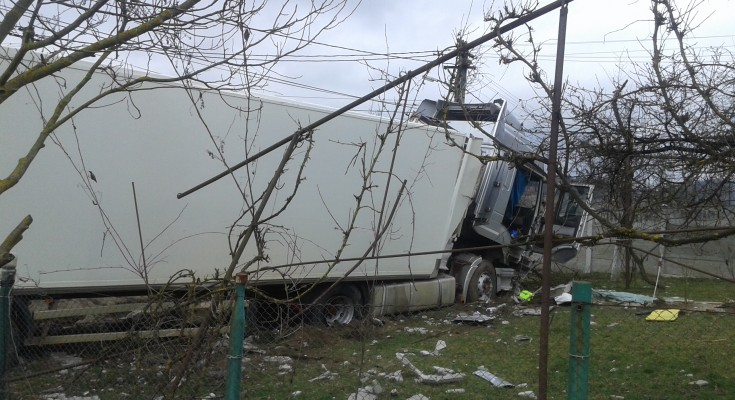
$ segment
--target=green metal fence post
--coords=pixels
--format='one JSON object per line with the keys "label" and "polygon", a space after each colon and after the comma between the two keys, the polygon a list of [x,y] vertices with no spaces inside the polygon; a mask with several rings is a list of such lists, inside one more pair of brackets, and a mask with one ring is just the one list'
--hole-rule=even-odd
{"label": "green metal fence post", "polygon": [[228,373],[226,385],[226,400],[236,400],[240,399],[240,392],[241,370],[243,350],[243,343],[245,335],[245,285],[247,281],[247,275],[243,273],[239,273],[236,277],[236,299],[230,323],[230,353],[228,363]]}
{"label": "green metal fence post", "polygon": [[568,400],[586,400],[588,396],[589,362],[590,350],[590,321],[592,293],[591,284],[588,282],[574,282],[572,288],[572,294],[570,336],[569,364],[568,387]]}
{"label": "green metal fence post", "polygon": [[14,283],[15,275],[15,268],[8,266],[0,268],[0,400],[6,399],[6,379],[7,373],[6,369],[8,364],[8,340],[12,327],[10,319],[10,293]]}

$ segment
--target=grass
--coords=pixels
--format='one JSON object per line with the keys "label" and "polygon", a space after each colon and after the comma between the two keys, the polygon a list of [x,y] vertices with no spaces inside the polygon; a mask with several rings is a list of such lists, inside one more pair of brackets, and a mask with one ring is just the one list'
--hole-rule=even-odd
{"label": "grass", "polygon": [[[378,399],[405,398],[420,393],[432,399],[518,399],[518,392],[538,389],[539,316],[514,316],[512,303],[501,308],[495,321],[488,325],[455,324],[450,321],[459,312],[484,311],[484,307],[460,305],[418,314],[384,319],[384,326],[378,327],[367,322],[338,328],[303,327],[281,341],[259,343],[265,354],[249,352],[243,363],[242,399],[288,399],[294,392],[301,391],[300,399],[346,399],[350,393],[377,380],[384,390]],[[594,305],[592,311],[589,399],[610,399],[613,394],[629,399],[727,399],[735,392],[735,371],[727,363],[735,351],[735,315],[728,313],[685,312],[674,322],[646,322],[640,308]],[[51,373],[11,383],[12,399],[38,398],[44,388],[60,387],[67,396],[97,395],[103,400],[155,398],[155,385],[167,380],[167,356],[176,356],[178,348],[162,347],[127,353],[126,358],[110,360],[62,374]],[[570,315],[569,308],[558,307],[552,313],[549,342],[549,399],[566,399]],[[180,398],[202,398],[210,393],[223,394],[226,358],[222,352],[211,361],[198,367],[180,391]],[[699,301],[735,299],[735,285],[722,281],[667,279],[665,296],[679,296]],[[455,384],[430,385],[413,382],[414,375],[396,359],[396,352],[412,353],[408,358],[425,373],[431,373],[434,365],[467,374],[463,381]],[[497,388],[471,374],[481,366],[511,383],[529,385],[510,389]],[[604,276],[591,276],[595,288],[622,290],[622,286]],[[420,350],[433,350],[437,340],[444,340],[448,346],[436,357],[420,356]],[[291,370],[282,369],[282,363],[268,361],[266,357],[276,355],[292,357]],[[338,375],[335,380],[308,382],[323,373],[322,366]],[[627,291],[651,295],[652,288],[637,283]],[[402,371],[403,382],[390,381],[384,375]],[[446,393],[451,388],[464,388],[464,395]],[[701,387],[689,383],[701,379],[710,383]],[[426,328],[426,333],[410,332],[405,328]],[[516,335],[529,336],[531,341],[516,341]],[[568,277],[559,277],[558,282],[566,282]],[[178,350],[179,356],[184,350],[183,344]]]}

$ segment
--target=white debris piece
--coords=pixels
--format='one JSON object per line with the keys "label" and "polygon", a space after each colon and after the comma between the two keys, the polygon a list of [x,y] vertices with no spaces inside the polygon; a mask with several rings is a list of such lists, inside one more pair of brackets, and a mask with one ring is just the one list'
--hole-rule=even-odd
{"label": "white debris piece", "polygon": [[348,400],[376,400],[377,396],[371,393],[369,393],[365,391],[361,388],[355,393],[350,394],[348,398]]}
{"label": "white debris piece", "polygon": [[610,398],[612,400],[623,400],[625,399],[624,396],[615,395],[611,395]]}
{"label": "white debris piece", "polygon": [[60,364],[63,366],[71,366],[76,364],[80,364],[83,360],[82,358],[77,356],[73,356],[63,352],[54,352],[49,355],[55,362]]}
{"label": "white debris piece", "polygon": [[279,366],[279,375],[285,375],[290,373],[293,372],[293,367],[289,364],[283,364]]}
{"label": "white debris piece", "polygon": [[316,377],[309,380],[309,382],[314,382],[322,380],[331,380],[335,379],[338,374],[330,371],[327,368],[324,364],[320,364],[323,371],[322,374]]}
{"label": "white debris piece", "polygon": [[568,304],[572,302],[572,295],[569,293],[562,293],[561,295],[553,297],[557,305]]}
{"label": "white debris piece", "polygon": [[434,372],[438,375],[446,375],[453,374],[456,372],[451,369],[437,366],[433,366],[433,368]]}
{"label": "white debris piece", "polygon": [[445,349],[447,347],[446,342],[442,340],[438,340],[433,351],[430,352],[425,350],[420,351],[420,354],[426,356],[438,356],[441,350]]}
{"label": "white debris piece", "polygon": [[458,382],[465,378],[465,374],[461,373],[455,373],[444,375],[429,375],[425,374],[412,364],[408,359],[404,353],[396,353],[397,359],[405,366],[411,369],[417,377],[415,380],[417,383],[438,384]]}
{"label": "white debris piece", "polygon": [[408,400],[430,400],[430,398],[425,396],[422,394],[416,394],[407,399]]}
{"label": "white debris piece", "polygon": [[377,395],[382,394],[384,390],[380,384],[375,380],[373,380],[372,384],[358,389],[357,393],[351,393],[347,400],[377,400]]}
{"label": "white debris piece", "polygon": [[705,380],[697,380],[689,383],[691,384],[689,385],[696,385],[701,387],[705,386],[709,384],[709,382]]}
{"label": "white debris piece", "polygon": [[418,333],[420,334],[425,335],[428,333],[428,329],[420,327],[405,327],[404,330],[405,332],[410,333]]}
{"label": "white debris piece", "polygon": [[450,389],[446,390],[446,393],[449,394],[463,394],[465,393],[465,389],[461,388],[456,388],[454,389]]}
{"label": "white debris piece", "polygon": [[301,396],[302,392],[303,391],[295,391],[290,394],[289,399],[293,399],[297,397]]}
{"label": "white debris piece", "polygon": [[524,398],[537,399],[537,397],[533,391],[526,391],[518,393],[519,396]]}
{"label": "white debris piece", "polygon": [[473,373],[475,375],[490,382],[493,386],[507,388],[513,388],[514,385],[491,373],[484,369],[484,367],[480,367],[478,370]]}
{"label": "white debris piece", "polygon": [[266,362],[279,363],[283,364],[284,363],[290,363],[293,361],[291,357],[285,356],[267,356],[262,359]]}
{"label": "white debris piece", "polygon": [[399,370],[394,372],[390,374],[385,375],[385,379],[390,381],[394,381],[399,383],[404,381],[403,380],[402,371]]}

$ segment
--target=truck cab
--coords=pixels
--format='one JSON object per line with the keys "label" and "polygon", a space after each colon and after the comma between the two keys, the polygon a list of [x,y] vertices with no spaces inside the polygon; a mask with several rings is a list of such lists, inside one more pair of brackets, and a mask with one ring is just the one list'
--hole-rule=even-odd
{"label": "truck cab", "polygon": [[[506,101],[498,99],[490,103],[469,104],[424,100],[418,108],[416,119],[425,123],[452,129],[451,125],[470,124],[469,135],[483,135],[485,140],[480,158],[483,166],[478,178],[474,197],[463,222],[462,228],[453,245],[454,249],[474,249],[466,253],[456,253],[449,263],[449,268],[457,278],[465,300],[472,301],[483,292],[490,296],[501,290],[511,290],[519,270],[530,268],[535,254],[544,253],[537,236],[543,235],[546,191],[546,166],[533,159],[538,146],[525,138],[522,125],[510,112]],[[557,191],[555,203],[554,232],[558,238],[576,238],[584,232],[587,215],[569,192]],[[552,248],[553,261],[564,263],[576,257],[579,243],[566,241]],[[578,197],[588,202],[592,194],[592,187],[588,185],[572,185]],[[485,271],[485,276],[493,281],[489,284],[478,277],[478,271]],[[486,250],[475,250],[481,247],[493,247]],[[476,285],[485,286],[479,290],[474,289]]]}

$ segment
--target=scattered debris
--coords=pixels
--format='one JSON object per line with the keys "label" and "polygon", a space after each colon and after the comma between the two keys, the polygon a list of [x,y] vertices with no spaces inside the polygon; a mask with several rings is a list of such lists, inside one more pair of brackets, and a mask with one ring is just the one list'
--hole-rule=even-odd
{"label": "scattered debris", "polygon": [[676,309],[667,309],[665,310],[654,310],[646,317],[646,321],[673,321],[677,319],[679,315],[680,310]]}
{"label": "scattered debris", "polygon": [[416,394],[407,399],[408,400],[429,400],[431,399],[421,394]]}
{"label": "scattered debris", "polygon": [[524,335],[516,335],[515,337],[514,335],[514,340],[517,341],[530,341],[532,340],[531,337]]}
{"label": "scattered debris", "polygon": [[446,342],[442,340],[438,340],[433,351],[430,352],[425,350],[420,351],[420,354],[426,356],[438,356],[441,350],[445,349],[447,347]]}
{"label": "scattered debris", "polygon": [[279,363],[283,364],[284,363],[290,363],[293,361],[291,357],[287,356],[267,356],[262,359],[266,362]]}
{"label": "scattered debris", "polygon": [[299,397],[300,395],[301,397],[302,391],[295,391],[290,394],[289,399],[293,399]]}
{"label": "scattered debris", "polygon": [[494,307],[490,307],[486,308],[486,312],[490,314],[494,314],[496,313],[502,308],[507,305],[504,303]]}
{"label": "scattered debris", "polygon": [[255,345],[252,343],[247,339],[245,339],[243,343],[243,350],[247,353],[265,354],[266,353],[264,350],[260,349]]}
{"label": "scattered debris", "polygon": [[616,322],[614,322],[609,324],[608,323],[607,327],[610,328],[614,327],[620,324]]}
{"label": "scattered debris", "polygon": [[424,335],[425,335],[428,333],[428,329],[420,327],[413,328],[411,327],[405,327],[404,330],[405,332],[410,333],[418,333]]}
{"label": "scattered debris", "polygon": [[563,305],[570,304],[572,301],[572,295],[569,293],[561,293],[563,294],[554,297],[554,301],[555,301],[557,305]]}
{"label": "scattered debris", "polygon": [[358,389],[356,393],[351,393],[347,400],[377,400],[377,395],[381,394],[384,390],[380,384],[375,380],[373,380],[371,385],[366,386]]}
{"label": "scattered debris", "polygon": [[493,386],[507,388],[512,388],[515,386],[510,383],[483,369],[480,369],[474,372],[474,376],[475,375],[490,382]]}
{"label": "scattered debris", "polygon": [[322,367],[323,372],[322,374],[316,377],[309,380],[309,382],[314,382],[322,380],[334,380],[337,376],[339,374],[329,371],[325,365],[326,364],[321,364],[321,369]]}
{"label": "scattered debris", "polygon": [[618,303],[626,303],[644,305],[652,303],[655,301],[655,298],[648,296],[624,292],[620,292],[608,290],[593,290],[593,294],[602,298],[606,300],[611,301]]}
{"label": "scattered debris", "polygon": [[569,283],[556,286],[550,289],[550,296],[555,297],[559,296],[564,293],[570,293],[571,291],[572,286],[573,282],[569,282]]}
{"label": "scattered debris", "polygon": [[610,398],[612,400],[623,400],[625,399],[624,396],[615,395],[611,395]]}
{"label": "scattered debris", "polygon": [[465,389],[461,388],[458,388],[454,389],[447,389],[446,392],[448,394],[463,394],[465,393]]}
{"label": "scattered debris", "polygon": [[483,324],[488,322],[494,320],[495,317],[482,314],[478,312],[475,312],[471,315],[463,313],[458,314],[453,320],[453,322],[458,323],[466,323]]}
{"label": "scattered debris", "polygon": [[513,311],[513,315],[518,316],[540,316],[541,314],[541,307],[527,307],[529,308],[523,307],[525,308],[520,308]]}
{"label": "scattered debris", "polygon": [[50,354],[51,359],[63,366],[71,366],[79,364],[83,362],[82,358],[77,356],[73,356],[63,352],[54,352]]}
{"label": "scattered debris", "polygon": [[[441,370],[451,372],[443,375],[437,374],[429,375],[425,374],[412,364],[405,354],[401,353],[396,353],[397,359],[405,366],[411,369],[417,377],[415,380],[417,383],[436,384],[453,383],[458,382],[465,378],[465,374],[461,373],[456,373],[449,369],[443,369]],[[441,367],[434,367],[435,371]]]}
{"label": "scattered debris", "polygon": [[537,399],[537,397],[533,391],[524,391],[517,394],[519,395],[519,396],[524,398]]}
{"label": "scattered debris", "polygon": [[391,374],[379,375],[380,376],[387,380],[392,381],[399,382],[397,383],[403,382],[402,370],[401,372],[400,370],[392,373]]}
{"label": "scattered debris", "polygon": [[705,380],[698,380],[688,383],[691,385],[695,385],[701,387],[705,386],[709,384],[709,382]]}

